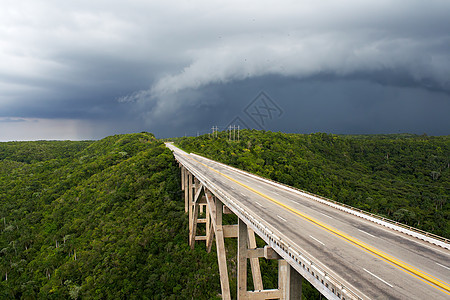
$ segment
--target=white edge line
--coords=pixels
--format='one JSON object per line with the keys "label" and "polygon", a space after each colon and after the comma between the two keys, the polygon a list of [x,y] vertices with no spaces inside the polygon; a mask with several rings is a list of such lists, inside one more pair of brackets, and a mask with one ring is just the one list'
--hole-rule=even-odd
{"label": "white edge line", "polygon": [[256,201],[254,202],[261,207],[264,207],[262,204]]}
{"label": "white edge line", "polygon": [[286,222],[288,221],[284,218],[278,215],[277,216],[277,217],[285,222]]}
{"label": "white edge line", "polygon": [[325,246],[325,244],[319,240],[310,235],[308,236],[310,237],[321,244]]}
{"label": "white edge line", "polygon": [[331,219],[332,219],[334,218],[326,214],[319,212],[321,214]]}
{"label": "white edge line", "polygon": [[439,263],[435,263],[438,265],[446,269],[450,270],[450,268],[446,266]]}
{"label": "white edge line", "polygon": [[377,237],[367,232],[360,229],[357,230],[368,235],[372,237]]}
{"label": "white edge line", "polygon": [[371,275],[384,283],[392,288],[393,288],[393,285],[392,285],[376,275],[367,270],[367,269],[364,268],[362,269]]}

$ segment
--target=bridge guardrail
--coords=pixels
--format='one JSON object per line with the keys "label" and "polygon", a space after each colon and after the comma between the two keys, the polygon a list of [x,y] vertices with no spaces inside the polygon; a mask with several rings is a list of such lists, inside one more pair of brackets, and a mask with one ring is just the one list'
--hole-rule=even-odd
{"label": "bridge guardrail", "polygon": [[[202,156],[192,152],[191,154],[214,162],[225,167],[250,176],[255,177],[261,180],[269,182],[275,185],[294,190],[310,196],[309,198],[320,202],[346,212],[357,216],[381,225],[417,238],[446,249],[450,249],[450,239],[445,238],[405,224],[371,213],[331,199],[302,190],[298,188],[289,186],[261,176],[250,173],[245,171]],[[389,223],[393,226],[388,226]]]}

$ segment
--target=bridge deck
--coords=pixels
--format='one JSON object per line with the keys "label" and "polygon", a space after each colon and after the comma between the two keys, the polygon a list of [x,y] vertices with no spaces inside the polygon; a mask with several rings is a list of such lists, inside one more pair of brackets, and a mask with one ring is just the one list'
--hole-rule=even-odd
{"label": "bridge deck", "polygon": [[195,168],[210,180],[225,193],[237,201],[252,214],[260,218],[275,228],[281,235],[294,242],[302,253],[306,253],[333,275],[343,280],[347,286],[365,296],[374,299],[449,299],[450,259],[450,251],[333,208],[303,196],[296,191],[278,187],[257,177],[248,175],[234,169],[201,157],[188,154],[170,145],[177,155],[181,155]]}

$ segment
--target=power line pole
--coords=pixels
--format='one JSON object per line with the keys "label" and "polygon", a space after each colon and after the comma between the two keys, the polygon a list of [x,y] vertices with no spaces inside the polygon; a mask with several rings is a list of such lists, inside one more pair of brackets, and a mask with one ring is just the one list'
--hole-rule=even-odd
{"label": "power line pole", "polygon": [[238,124],[238,126],[238,143],[239,141],[239,134],[240,128]]}
{"label": "power line pole", "polygon": [[212,135],[213,139],[215,136],[217,139],[218,133],[218,127],[216,126],[214,126],[210,129],[212,129]]}

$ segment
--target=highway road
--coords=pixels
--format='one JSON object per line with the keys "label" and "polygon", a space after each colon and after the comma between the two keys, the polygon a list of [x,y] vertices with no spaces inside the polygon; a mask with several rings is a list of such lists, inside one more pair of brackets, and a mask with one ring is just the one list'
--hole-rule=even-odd
{"label": "highway road", "polygon": [[195,168],[231,197],[240,203],[255,215],[260,217],[287,237],[301,247],[301,251],[308,253],[349,286],[365,297],[373,299],[450,299],[450,251],[445,249],[334,208],[303,196],[293,189],[281,188],[256,176],[251,176],[235,169],[202,157],[184,152],[172,145],[168,145],[173,151],[182,156]]}

